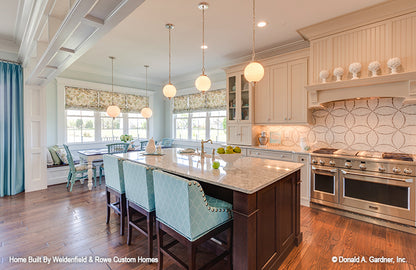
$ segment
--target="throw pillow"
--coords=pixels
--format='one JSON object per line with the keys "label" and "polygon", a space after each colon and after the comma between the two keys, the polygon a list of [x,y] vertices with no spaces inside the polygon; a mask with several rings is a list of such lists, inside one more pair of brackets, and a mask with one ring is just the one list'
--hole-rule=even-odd
{"label": "throw pillow", "polygon": [[57,155],[55,146],[50,146],[52,147],[48,147],[48,149],[51,155],[53,162],[54,165],[60,165],[62,163],[58,155]]}
{"label": "throw pillow", "polygon": [[63,164],[68,164],[67,154],[65,149],[63,148],[58,148],[56,151],[56,152]]}

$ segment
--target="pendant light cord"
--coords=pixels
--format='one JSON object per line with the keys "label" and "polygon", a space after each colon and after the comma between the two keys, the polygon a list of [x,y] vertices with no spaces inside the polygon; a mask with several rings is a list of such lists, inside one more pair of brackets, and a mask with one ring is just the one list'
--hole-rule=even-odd
{"label": "pendant light cord", "polygon": [[169,84],[171,84],[171,28],[169,28]]}
{"label": "pendant light cord", "polygon": [[202,75],[205,75],[205,42],[204,36],[205,32],[205,8],[202,8]]}
{"label": "pendant light cord", "polygon": [[146,68],[146,81],[145,85],[146,89],[146,95],[147,101],[146,106],[149,107],[149,101],[147,93],[148,83],[148,78],[147,80],[148,76],[148,67],[150,66],[145,66]]}
{"label": "pendant light cord", "polygon": [[114,89],[113,76],[114,78],[113,73],[113,68],[114,58],[111,58],[112,62],[112,105],[114,105],[113,99],[114,97]]}
{"label": "pendant light cord", "polygon": [[252,24],[253,28],[252,45],[252,61],[254,61],[255,57],[255,0],[253,0],[253,22]]}

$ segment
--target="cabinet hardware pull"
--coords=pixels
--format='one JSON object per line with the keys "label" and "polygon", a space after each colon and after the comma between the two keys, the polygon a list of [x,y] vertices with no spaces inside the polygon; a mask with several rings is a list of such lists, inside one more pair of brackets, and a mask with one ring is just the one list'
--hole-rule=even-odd
{"label": "cabinet hardware pull", "polygon": [[374,210],[378,210],[380,208],[373,206],[370,205],[369,208]]}

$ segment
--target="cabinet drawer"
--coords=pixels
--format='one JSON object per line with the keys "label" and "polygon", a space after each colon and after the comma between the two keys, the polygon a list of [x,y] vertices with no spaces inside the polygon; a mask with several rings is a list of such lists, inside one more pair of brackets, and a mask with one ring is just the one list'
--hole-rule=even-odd
{"label": "cabinet drawer", "polygon": [[247,151],[247,155],[253,157],[263,158],[280,160],[287,161],[293,161],[294,156],[292,155],[294,154],[286,152],[270,151],[258,150],[254,149],[250,149],[248,150]]}

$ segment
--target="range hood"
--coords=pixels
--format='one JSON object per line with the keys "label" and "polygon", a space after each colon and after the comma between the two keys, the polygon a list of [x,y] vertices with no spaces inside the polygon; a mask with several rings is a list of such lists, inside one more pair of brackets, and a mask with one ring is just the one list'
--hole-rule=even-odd
{"label": "range hood", "polygon": [[404,98],[404,104],[416,104],[416,72],[404,72],[406,73],[391,74],[374,77],[365,78],[353,80],[346,80],[338,82],[330,82],[306,86],[308,93],[308,108],[321,107],[323,103],[348,99],[363,98],[386,97],[399,97]]}

